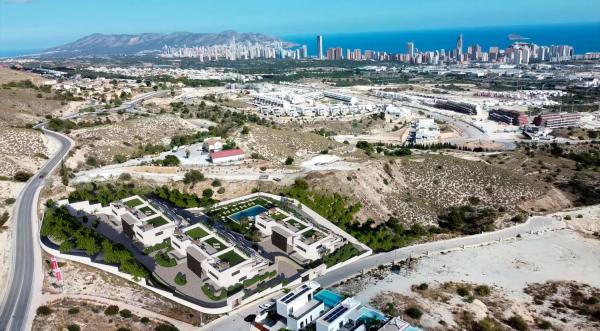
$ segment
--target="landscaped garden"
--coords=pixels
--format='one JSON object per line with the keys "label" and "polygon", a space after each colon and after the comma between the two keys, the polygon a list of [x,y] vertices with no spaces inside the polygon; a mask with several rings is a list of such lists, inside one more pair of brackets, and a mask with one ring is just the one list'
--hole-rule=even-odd
{"label": "landscaped garden", "polygon": [[234,251],[235,250],[231,250],[218,256],[219,259],[229,264],[229,267],[232,267],[244,261],[245,261],[245,259]]}
{"label": "landscaped garden", "polygon": [[208,232],[199,227],[194,228],[184,233],[194,240],[196,240],[204,237],[208,235]]}
{"label": "landscaped garden", "polygon": [[220,251],[226,248],[227,248],[227,246],[219,240],[214,237],[212,237],[208,239],[204,241],[204,242],[212,247],[218,251]]}
{"label": "landscaped garden", "polygon": [[146,206],[143,207],[138,210],[148,217],[154,215],[155,213],[150,207]]}
{"label": "landscaped garden", "polygon": [[151,225],[155,228],[159,227],[168,223],[168,222],[165,218],[161,216],[156,216],[158,217],[155,217],[146,221],[147,223]]}
{"label": "landscaped garden", "polygon": [[124,202],[125,205],[131,208],[133,208],[143,204],[143,203],[140,199],[136,198]]}

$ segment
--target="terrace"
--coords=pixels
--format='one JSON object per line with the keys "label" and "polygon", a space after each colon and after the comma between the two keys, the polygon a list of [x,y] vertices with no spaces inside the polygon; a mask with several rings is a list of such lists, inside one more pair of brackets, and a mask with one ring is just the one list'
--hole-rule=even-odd
{"label": "terrace", "polygon": [[144,202],[137,198],[136,198],[126,201],[123,202],[125,205],[131,208],[134,208],[138,206],[144,204],[142,203]]}
{"label": "terrace", "polygon": [[153,209],[147,206],[142,207],[137,210],[142,213],[147,217],[148,217],[152,216],[156,214]]}
{"label": "terrace", "polygon": [[196,240],[207,236],[208,234],[209,233],[199,227],[194,228],[184,233],[188,236],[193,240]]}
{"label": "terrace", "polygon": [[310,229],[304,232],[303,232],[301,237],[300,240],[304,243],[308,245],[310,245],[323,239],[327,236],[322,232],[318,230],[314,229]]}
{"label": "terrace", "polygon": [[212,255],[223,250],[228,247],[228,246],[223,243],[219,240],[214,237],[210,237],[202,243],[203,248],[211,255]]}
{"label": "terrace", "polygon": [[160,227],[166,224],[168,224],[168,222],[165,218],[161,216],[156,216],[158,217],[155,217],[145,221],[144,230],[145,231]]}
{"label": "terrace", "polygon": [[211,219],[226,222],[231,221],[239,223],[240,219],[246,217],[252,217],[265,211],[274,205],[273,203],[263,198],[255,198],[253,199],[247,200],[229,204],[213,209],[207,212],[207,214]]}
{"label": "terrace", "polygon": [[307,228],[307,225],[298,221],[298,220],[294,218],[288,219],[290,220],[279,222],[283,225],[288,229],[295,233],[299,232]]}
{"label": "terrace", "polygon": [[218,256],[220,263],[217,263],[218,267],[216,268],[220,271],[222,271],[235,266],[245,261],[246,259],[237,253],[233,250],[224,253]]}

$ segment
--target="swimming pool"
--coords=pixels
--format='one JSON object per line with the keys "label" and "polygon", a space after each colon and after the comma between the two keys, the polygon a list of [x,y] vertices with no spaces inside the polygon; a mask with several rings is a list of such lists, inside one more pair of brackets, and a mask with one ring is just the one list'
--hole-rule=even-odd
{"label": "swimming pool", "polygon": [[314,298],[315,299],[319,301],[323,302],[326,307],[331,308],[335,306],[339,303],[344,300],[344,296],[341,295],[335,292],[328,290],[322,290],[316,294]]}
{"label": "swimming pool", "polygon": [[376,310],[371,309],[364,307],[360,309],[361,313],[361,314],[358,320],[375,319],[381,321],[382,321],[386,320],[386,316],[382,313]]}
{"label": "swimming pool", "polygon": [[234,221],[238,223],[239,223],[241,219],[245,217],[248,218],[253,217],[267,211],[267,209],[260,205],[255,205],[253,206],[248,208],[230,215],[228,217],[232,219]]}

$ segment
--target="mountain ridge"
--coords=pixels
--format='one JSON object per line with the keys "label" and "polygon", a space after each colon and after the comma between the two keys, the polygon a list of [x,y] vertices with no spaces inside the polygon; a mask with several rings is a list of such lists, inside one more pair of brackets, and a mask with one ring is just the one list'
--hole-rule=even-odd
{"label": "mountain ridge", "polygon": [[235,37],[236,43],[256,43],[263,44],[277,42],[282,42],[285,48],[295,45],[292,43],[286,42],[278,38],[259,33],[244,33],[233,30],[226,30],[219,33],[198,33],[181,31],[169,33],[112,34],[94,33],[83,37],[70,43],[50,48],[43,51],[40,55],[53,56],[90,56],[113,55],[133,55],[143,53],[150,53],[159,52],[162,47],[166,45],[172,47],[182,47],[207,46],[227,44],[232,42]]}

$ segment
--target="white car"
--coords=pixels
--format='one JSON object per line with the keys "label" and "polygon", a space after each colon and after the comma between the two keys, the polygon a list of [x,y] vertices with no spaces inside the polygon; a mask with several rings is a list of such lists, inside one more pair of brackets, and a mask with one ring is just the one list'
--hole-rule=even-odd
{"label": "white car", "polygon": [[275,304],[275,302],[273,301],[269,301],[269,302],[259,305],[259,308],[262,310],[268,310],[274,306]]}

